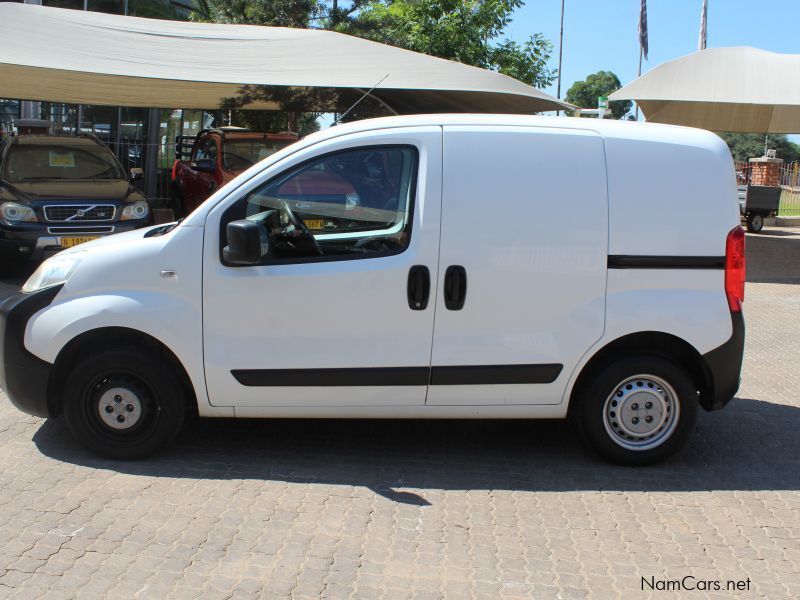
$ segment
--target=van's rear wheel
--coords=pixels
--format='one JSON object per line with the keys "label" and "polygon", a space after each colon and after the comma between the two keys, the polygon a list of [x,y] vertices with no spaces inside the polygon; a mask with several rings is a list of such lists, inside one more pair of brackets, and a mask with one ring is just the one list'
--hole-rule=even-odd
{"label": "van's rear wheel", "polygon": [[697,417],[698,403],[697,387],[685,369],[669,360],[656,356],[636,356],[613,361],[602,368],[577,393],[573,412],[579,431],[586,442],[606,459],[622,464],[639,465],[651,464],[666,459],[684,445],[693,428]]}
{"label": "van's rear wheel", "polygon": [[172,441],[180,430],[184,419],[185,408],[184,393],[177,378],[168,365],[149,354],[134,348],[97,352],[84,359],[66,378],[64,390],[64,414],[67,425],[77,440],[94,452],[104,457],[116,459],[134,459],[149,455]]}

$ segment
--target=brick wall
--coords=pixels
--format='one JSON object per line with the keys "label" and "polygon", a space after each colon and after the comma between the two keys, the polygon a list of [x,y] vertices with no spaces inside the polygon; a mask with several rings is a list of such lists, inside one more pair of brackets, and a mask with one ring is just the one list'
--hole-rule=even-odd
{"label": "brick wall", "polygon": [[749,161],[751,167],[750,182],[751,185],[760,186],[778,187],[780,183],[780,169],[784,159],[761,157],[759,158],[751,158]]}

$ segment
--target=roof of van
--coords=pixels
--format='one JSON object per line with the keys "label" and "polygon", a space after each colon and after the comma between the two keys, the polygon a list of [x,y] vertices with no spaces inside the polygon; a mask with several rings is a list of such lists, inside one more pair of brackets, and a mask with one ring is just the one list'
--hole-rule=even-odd
{"label": "roof of van", "polygon": [[721,141],[718,136],[705,130],[672,125],[602,119],[529,115],[481,114],[428,114],[372,118],[339,125],[311,134],[303,139],[316,142],[347,133],[399,127],[419,126],[476,125],[499,126],[527,126],[594,131],[605,137],[636,139],[667,142],[678,141],[683,144],[690,142],[700,145],[711,144],[715,146]]}
{"label": "roof of van", "polygon": [[[486,114],[425,114],[389,117],[372,118],[330,127],[307,136],[270,156],[238,177],[248,177],[295,153],[320,142],[348,134],[405,127],[444,126],[537,127],[563,131],[567,130],[593,132],[607,140],[606,150],[615,145],[618,149],[617,160],[625,161],[632,151],[627,142],[657,143],[672,146],[676,152],[684,156],[686,147],[694,147],[730,161],[730,151],[724,141],[714,133],[704,130],[670,125],[569,117]],[[185,219],[183,226],[203,226],[207,212],[215,202],[203,204]]]}

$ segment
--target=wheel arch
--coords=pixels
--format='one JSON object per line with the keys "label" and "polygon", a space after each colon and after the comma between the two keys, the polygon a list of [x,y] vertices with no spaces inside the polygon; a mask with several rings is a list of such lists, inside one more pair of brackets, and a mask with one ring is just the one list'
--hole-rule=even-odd
{"label": "wheel arch", "polygon": [[187,409],[197,412],[197,399],[195,390],[186,368],[173,351],[161,341],[146,333],[132,328],[115,326],[92,329],[79,334],[62,347],[56,358],[48,387],[48,404],[49,414],[55,417],[62,413],[62,388],[71,369],[76,366],[87,349],[95,352],[123,345],[136,346],[146,351],[158,353],[175,371],[186,394]]}
{"label": "wheel arch", "polygon": [[575,396],[592,376],[611,361],[624,355],[647,354],[659,356],[675,362],[685,368],[696,384],[699,392],[700,405],[708,411],[713,398],[713,379],[699,351],[687,341],[675,335],[658,331],[645,331],[628,334],[609,342],[594,353],[581,369],[570,391],[568,413],[572,410]]}

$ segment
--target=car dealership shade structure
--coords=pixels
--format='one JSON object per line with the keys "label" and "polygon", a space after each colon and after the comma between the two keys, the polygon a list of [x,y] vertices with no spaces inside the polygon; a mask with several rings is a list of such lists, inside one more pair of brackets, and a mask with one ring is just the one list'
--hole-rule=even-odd
{"label": "car dealership shade structure", "polygon": [[780,54],[749,47],[723,47],[704,50],[661,64],[609,96],[610,101],[635,100],[641,108],[647,121],[690,126],[716,131],[770,133],[800,133],[800,55]]}
{"label": "car dealership shade structure", "polygon": [[0,23],[4,23],[0,52],[0,93],[3,97],[80,104],[144,107],[216,108],[221,107],[331,112],[343,112],[377,84],[358,112],[395,113],[472,112],[528,113],[569,108],[568,104],[512,78],[502,74],[334,32],[259,26],[197,23],[149,19],[0,2]]}

